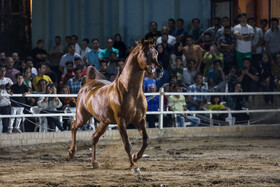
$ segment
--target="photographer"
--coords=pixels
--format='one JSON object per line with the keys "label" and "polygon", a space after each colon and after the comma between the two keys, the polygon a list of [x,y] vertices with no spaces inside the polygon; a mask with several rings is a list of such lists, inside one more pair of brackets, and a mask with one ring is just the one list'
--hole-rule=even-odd
{"label": "photographer", "polygon": [[[58,110],[56,109],[59,108],[63,105],[62,104],[58,97],[40,97],[37,102],[39,108],[43,108],[42,112],[47,113],[54,113]],[[55,127],[57,126],[59,130],[64,131],[64,129],[61,124],[58,118],[56,117],[47,117],[48,123],[49,131],[53,132],[55,131]],[[47,94],[57,94],[57,90],[54,84],[53,83],[49,83],[46,88]]]}

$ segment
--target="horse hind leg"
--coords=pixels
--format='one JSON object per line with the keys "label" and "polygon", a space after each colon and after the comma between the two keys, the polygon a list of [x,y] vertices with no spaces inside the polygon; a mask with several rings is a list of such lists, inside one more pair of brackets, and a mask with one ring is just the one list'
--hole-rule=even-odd
{"label": "horse hind leg", "polygon": [[144,152],[148,145],[150,141],[149,138],[146,127],[146,123],[145,119],[142,119],[138,127],[138,130],[143,139],[143,143],[141,148],[137,154],[133,154],[133,161],[136,162],[143,156]]}
{"label": "horse hind leg", "polygon": [[70,148],[66,157],[66,161],[69,161],[74,158],[74,157],[76,150],[76,135],[78,128],[83,127],[90,118],[91,115],[85,110],[81,110],[79,113],[77,112],[76,120],[71,123],[72,141],[71,147]]}

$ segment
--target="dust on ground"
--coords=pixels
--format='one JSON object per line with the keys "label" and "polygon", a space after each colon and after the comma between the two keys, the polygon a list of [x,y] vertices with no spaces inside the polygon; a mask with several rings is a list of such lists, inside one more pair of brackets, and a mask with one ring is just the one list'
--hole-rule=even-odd
{"label": "dust on ground", "polygon": [[[143,158],[135,164],[140,168],[142,175],[135,175],[130,172],[129,167],[128,158],[121,141],[110,141],[100,140],[97,149],[97,159],[100,164],[100,168],[95,170],[91,169],[91,158],[90,141],[79,141],[77,146],[78,150],[74,160],[66,163],[65,159],[70,143],[42,144],[38,145],[15,147],[0,147],[0,186],[114,186],[263,186],[280,186],[280,139],[274,138],[255,138],[210,138],[152,139],[150,144],[146,150],[147,158]],[[133,154],[140,149],[142,142],[136,139],[133,143]]]}

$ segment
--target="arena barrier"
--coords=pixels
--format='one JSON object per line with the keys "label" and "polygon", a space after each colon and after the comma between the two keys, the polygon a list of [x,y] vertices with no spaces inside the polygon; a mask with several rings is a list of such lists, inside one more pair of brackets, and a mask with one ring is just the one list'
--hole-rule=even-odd
{"label": "arena barrier", "polygon": [[[145,114],[149,115],[154,114],[159,116],[159,120],[158,125],[160,129],[163,129],[163,115],[168,114],[174,114],[172,115],[180,114],[229,114],[229,115],[237,113],[271,113],[280,112],[280,109],[277,105],[277,109],[257,109],[249,110],[251,109],[243,110],[236,110],[214,111],[207,110],[195,111],[164,111],[164,95],[168,96],[169,95],[203,95],[210,96],[217,95],[224,96],[241,95],[245,96],[247,95],[251,96],[266,95],[280,95],[280,92],[242,92],[238,93],[234,92],[215,92],[199,93],[177,92],[164,92],[163,88],[161,88],[159,92],[151,93],[145,93],[145,96],[158,96],[160,97],[159,106],[159,111],[150,111]],[[35,114],[13,115],[0,115],[0,120],[1,118],[24,117],[54,117],[58,116],[62,117],[67,116],[72,116],[72,117],[76,115],[75,113],[45,113],[43,114]],[[25,96],[28,97],[77,97],[77,94],[29,94]],[[20,94],[13,94],[12,97],[22,97],[22,95]],[[2,96],[6,96],[11,97],[11,95],[7,94],[0,94],[0,98]]]}

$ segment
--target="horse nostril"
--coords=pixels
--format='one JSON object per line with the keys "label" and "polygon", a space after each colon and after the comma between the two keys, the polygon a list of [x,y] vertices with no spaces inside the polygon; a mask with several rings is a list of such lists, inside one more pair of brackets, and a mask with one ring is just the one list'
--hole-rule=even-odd
{"label": "horse nostril", "polygon": [[156,72],[159,73],[161,72],[161,69],[156,69]]}

